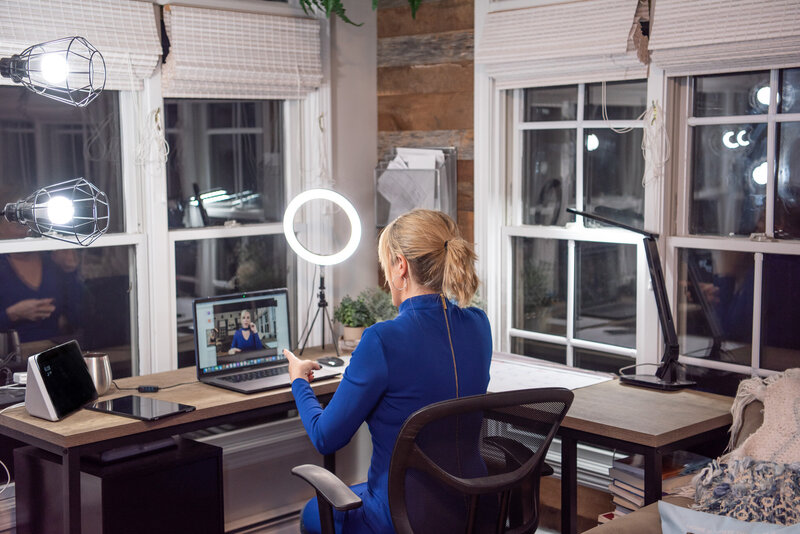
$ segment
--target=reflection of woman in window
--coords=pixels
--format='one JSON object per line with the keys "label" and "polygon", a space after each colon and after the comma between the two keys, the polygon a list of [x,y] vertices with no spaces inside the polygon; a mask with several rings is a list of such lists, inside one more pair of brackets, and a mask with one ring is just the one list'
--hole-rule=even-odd
{"label": "reflection of woman in window", "polygon": [[265,349],[262,343],[255,324],[251,322],[251,316],[249,311],[243,310],[240,317],[241,324],[240,328],[235,331],[229,354],[235,354],[244,351],[251,351]]}

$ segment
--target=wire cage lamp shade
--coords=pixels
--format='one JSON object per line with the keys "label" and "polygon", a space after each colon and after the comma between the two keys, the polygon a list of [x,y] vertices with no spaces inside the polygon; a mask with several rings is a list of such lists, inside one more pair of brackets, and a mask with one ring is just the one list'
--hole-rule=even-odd
{"label": "wire cage lamp shade", "polygon": [[75,36],[55,40],[34,45],[11,57],[0,59],[0,75],[8,78],[43,96],[78,107],[84,107],[94,100],[105,87],[106,77],[106,67],[102,54],[83,37]]}
{"label": "wire cage lamp shade", "polygon": [[26,198],[15,203],[7,203],[2,213],[8,221],[15,222],[28,227],[34,234],[84,246],[88,246],[107,231],[109,222],[109,206],[106,194],[83,178],[77,178],[39,189]]}

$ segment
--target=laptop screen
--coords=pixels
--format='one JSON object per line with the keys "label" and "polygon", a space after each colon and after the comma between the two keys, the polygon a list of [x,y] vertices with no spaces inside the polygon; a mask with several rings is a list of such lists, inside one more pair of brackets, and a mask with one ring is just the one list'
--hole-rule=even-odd
{"label": "laptop screen", "polygon": [[196,361],[199,377],[250,367],[286,361],[282,349],[291,349],[288,302],[288,292],[285,288],[196,299],[193,304]]}

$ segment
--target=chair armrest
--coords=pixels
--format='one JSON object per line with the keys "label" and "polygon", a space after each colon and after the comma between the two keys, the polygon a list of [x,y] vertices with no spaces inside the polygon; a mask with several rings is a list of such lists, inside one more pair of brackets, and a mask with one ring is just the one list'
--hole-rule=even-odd
{"label": "chair armrest", "polygon": [[361,499],[345,484],[332,473],[322,467],[311,464],[305,464],[292,468],[292,473],[308,482],[316,490],[317,494],[330,503],[333,508],[339,511],[344,511],[354,509],[360,507],[362,503]]}

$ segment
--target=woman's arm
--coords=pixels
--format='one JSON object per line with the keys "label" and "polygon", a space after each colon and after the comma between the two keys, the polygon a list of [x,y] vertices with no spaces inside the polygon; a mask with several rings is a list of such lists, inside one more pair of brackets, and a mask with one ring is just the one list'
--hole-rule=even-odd
{"label": "woman's arm", "polygon": [[331,401],[323,411],[307,380],[296,378],[292,383],[292,389],[301,418],[309,436],[316,449],[322,454],[332,453],[346,445],[373,409],[385,391],[388,384],[388,372],[381,341],[374,329],[367,329],[362,337],[357,348]]}

